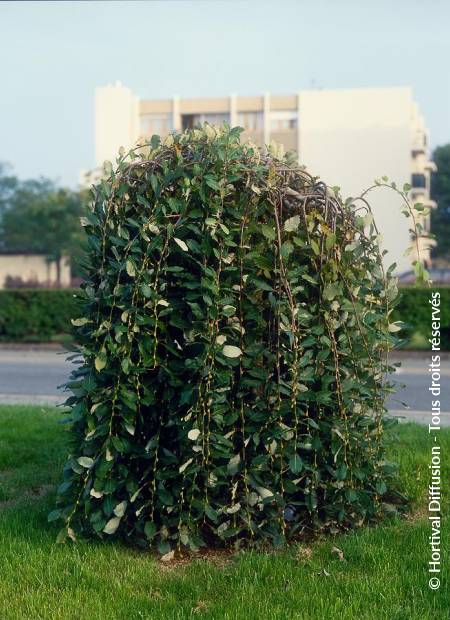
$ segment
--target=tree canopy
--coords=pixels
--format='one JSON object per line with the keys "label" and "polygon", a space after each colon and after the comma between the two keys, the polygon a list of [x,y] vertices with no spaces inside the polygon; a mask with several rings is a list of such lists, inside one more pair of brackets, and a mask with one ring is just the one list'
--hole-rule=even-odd
{"label": "tree canopy", "polygon": [[433,159],[436,164],[438,169],[436,173],[433,173],[431,180],[431,198],[437,202],[437,208],[431,211],[431,232],[435,235],[437,244],[432,252],[432,256],[450,261],[450,143],[436,148],[433,154]]}
{"label": "tree canopy", "polygon": [[57,187],[54,182],[46,178],[22,181],[12,175],[7,175],[7,169],[4,165],[0,167],[0,251],[23,253],[29,252],[45,254],[49,259],[59,263],[64,253],[74,257],[79,256],[82,232],[80,218],[84,212],[82,195],[78,192]]}

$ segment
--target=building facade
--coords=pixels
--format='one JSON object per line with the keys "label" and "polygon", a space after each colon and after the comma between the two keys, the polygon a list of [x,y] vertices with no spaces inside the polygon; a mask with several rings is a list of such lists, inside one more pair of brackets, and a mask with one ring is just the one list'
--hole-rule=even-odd
{"label": "building facade", "polygon": [[56,262],[48,260],[47,256],[40,254],[32,254],[0,253],[0,290],[8,287],[15,288],[19,282],[20,286],[37,287],[58,287],[66,288],[71,286],[71,270],[70,261],[68,257],[61,258],[58,274],[58,268]]}
{"label": "building facade", "polygon": [[[423,118],[413,100],[411,88],[402,88],[304,91],[290,95],[235,96],[212,98],[151,100],[140,99],[125,86],[118,84],[97,88],[95,99],[95,157],[98,168],[106,160],[114,161],[120,147],[129,148],[140,140],[150,138],[154,133],[162,136],[207,122],[214,125],[225,122],[244,127],[243,137],[251,139],[262,147],[273,141],[283,144],[286,151],[293,150],[299,154],[299,162],[329,185],[341,187],[342,196],[356,196],[373,184],[374,179],[386,176],[400,187],[405,183],[412,184],[411,199],[428,207],[434,206],[429,197],[430,177],[434,164],[429,161],[427,132]],[[410,270],[410,258],[404,256],[404,252],[411,243],[408,220],[401,214],[401,198],[393,192],[385,189],[377,189],[368,196],[388,254],[388,263],[396,262],[398,274]],[[421,255],[425,262],[429,261],[429,243],[422,239]],[[429,228],[429,217],[423,219],[425,228]]]}

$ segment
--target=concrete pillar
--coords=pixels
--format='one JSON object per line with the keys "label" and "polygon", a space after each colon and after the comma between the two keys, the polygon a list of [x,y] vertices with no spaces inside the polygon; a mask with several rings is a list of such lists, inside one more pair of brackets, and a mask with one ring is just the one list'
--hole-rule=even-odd
{"label": "concrete pillar", "polygon": [[132,147],[139,135],[139,101],[127,87],[123,86],[119,81],[115,84],[97,88],[95,94],[95,159],[97,167],[101,167],[105,159],[114,162],[119,153],[119,148],[123,147],[127,150]]}
{"label": "concrete pillar", "polygon": [[182,131],[182,123],[180,111],[180,105],[179,96],[173,96],[172,103],[172,120],[173,130],[178,131]]}
{"label": "concrete pillar", "polygon": [[231,94],[230,97],[230,127],[234,127],[238,125],[239,124],[238,120],[237,107],[237,98],[235,94]]}
{"label": "concrete pillar", "polygon": [[264,145],[268,145],[270,142],[270,93],[264,93],[263,114],[263,124],[264,128],[263,135],[263,141]]}

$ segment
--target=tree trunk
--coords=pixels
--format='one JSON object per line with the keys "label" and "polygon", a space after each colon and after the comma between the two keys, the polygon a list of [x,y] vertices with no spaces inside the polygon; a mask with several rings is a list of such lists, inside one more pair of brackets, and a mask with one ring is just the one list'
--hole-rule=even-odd
{"label": "tree trunk", "polygon": [[61,257],[58,257],[56,260],[56,271],[57,287],[60,288],[61,286]]}

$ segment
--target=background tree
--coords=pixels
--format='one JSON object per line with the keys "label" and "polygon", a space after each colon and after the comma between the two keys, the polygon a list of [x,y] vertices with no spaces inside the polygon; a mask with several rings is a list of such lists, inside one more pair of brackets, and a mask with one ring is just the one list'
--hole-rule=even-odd
{"label": "background tree", "polygon": [[432,211],[431,216],[431,230],[436,237],[437,244],[432,253],[433,258],[443,259],[447,262],[450,262],[450,143],[436,148],[433,154],[433,159],[437,166],[438,171],[432,175],[431,182],[431,198],[437,202],[437,208]]}
{"label": "background tree", "polygon": [[19,181],[14,177],[6,177],[0,168],[0,250],[11,252],[32,252],[45,254],[49,260],[56,262],[58,283],[60,279],[61,260],[65,254],[70,256],[75,264],[80,253],[81,239],[80,218],[84,212],[83,198],[80,193],[56,187],[51,180],[44,178],[36,180]]}

